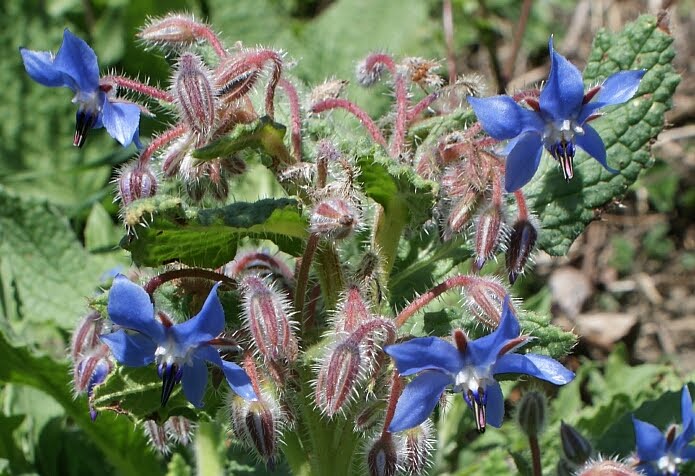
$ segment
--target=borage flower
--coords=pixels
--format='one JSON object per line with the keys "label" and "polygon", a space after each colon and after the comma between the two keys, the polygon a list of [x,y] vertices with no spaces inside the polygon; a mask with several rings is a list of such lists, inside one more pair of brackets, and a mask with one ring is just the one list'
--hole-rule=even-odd
{"label": "borage flower", "polygon": [[667,431],[665,436],[656,426],[633,417],[638,461],[636,466],[648,476],[678,476],[678,466],[688,461],[695,460],[695,446],[688,446],[689,442],[695,437],[695,417],[693,411],[693,402],[687,386],[683,386],[681,397],[682,432],[676,436],[677,427],[673,425]]}
{"label": "borage flower", "polygon": [[[224,312],[217,296],[218,283],[211,290],[200,312],[192,318],[182,323],[174,325],[166,318],[161,322],[155,318],[153,305],[148,294],[141,287],[119,274],[114,280],[108,299],[108,315],[114,323],[125,328],[109,334],[101,335],[101,339],[109,346],[116,360],[124,365],[139,367],[155,362],[163,382],[161,404],[165,405],[177,383],[182,380],[184,395],[194,406],[201,407],[207,381],[207,370],[206,361],[222,369],[228,383],[234,392],[246,400],[257,400],[248,375],[238,365],[223,360],[213,345],[224,327]],[[137,331],[135,334],[124,329]]]}
{"label": "borage flower", "polygon": [[138,136],[140,109],[138,105],[115,98],[113,85],[100,84],[99,68],[96,55],[86,42],[74,35],[66,27],[61,46],[56,55],[51,52],[35,51],[19,48],[27,72],[34,81],[49,87],[69,87],[75,94],[72,102],[78,104],[74,145],[82,147],[89,129],[105,127],[108,133],[125,147],[134,141],[140,147]]}
{"label": "borage flower", "polygon": [[509,192],[514,192],[529,182],[537,170],[544,147],[559,163],[566,181],[574,176],[573,165],[576,145],[583,149],[606,169],[613,173],[618,173],[607,165],[605,146],[597,131],[587,123],[600,116],[597,111],[602,107],[624,103],[634,95],[646,70],[635,70],[619,72],[612,75],[601,85],[591,89],[585,95],[582,76],[579,70],[565,58],[554,50],[551,36],[549,43],[551,66],[549,77],[538,98],[524,98],[524,102],[532,109],[523,108],[510,97],[502,95],[486,98],[467,97],[483,129],[492,137],[499,140],[513,139],[507,147],[508,153],[506,164],[505,189]]}
{"label": "borage flower", "polygon": [[418,374],[405,388],[397,403],[393,419],[388,431],[396,432],[415,427],[427,419],[447,386],[453,385],[453,392],[461,393],[468,406],[474,411],[477,430],[483,432],[487,424],[497,427],[501,426],[504,414],[504,399],[499,383],[494,379],[497,374],[527,374],[560,386],[574,379],[574,374],[550,357],[534,354],[516,354],[512,352],[529,341],[529,336],[521,336],[519,323],[510,308],[508,295],[505,299],[498,329],[486,336],[469,342],[463,330],[456,329],[453,334],[456,346],[436,337],[415,338],[403,343],[385,347],[385,351],[394,359],[399,373],[403,376]]}

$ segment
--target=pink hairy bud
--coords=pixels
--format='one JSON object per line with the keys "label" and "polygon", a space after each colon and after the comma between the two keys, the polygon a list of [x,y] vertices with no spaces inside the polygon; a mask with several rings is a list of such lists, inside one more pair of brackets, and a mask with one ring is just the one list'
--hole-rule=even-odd
{"label": "pink hairy bud", "polygon": [[237,396],[232,397],[230,401],[230,410],[234,434],[239,438],[244,445],[255,451],[257,455],[267,466],[272,467],[277,456],[280,437],[283,425],[283,416],[279,405],[269,392],[262,391],[259,400],[252,402],[246,401]]}
{"label": "pink hairy bud", "polygon": [[513,284],[517,278],[519,274],[523,273],[525,266],[537,240],[538,234],[537,228],[528,220],[519,220],[513,226],[510,236],[508,248],[506,252],[506,266],[508,273],[510,283]]}
{"label": "pink hairy bud", "polygon": [[113,368],[113,364],[109,358],[109,347],[101,343],[85,354],[79,357],[74,361],[73,374],[73,380],[75,392],[77,395],[86,393],[90,397],[92,391],[95,386],[103,382]]}
{"label": "pink hairy bud", "polygon": [[258,276],[249,275],[242,279],[240,285],[244,298],[243,307],[247,328],[251,334],[258,352],[266,358],[275,361],[285,359],[292,361],[296,358],[297,350],[297,345],[289,315],[290,304],[288,299],[272,286]]}
{"label": "pink hairy bud", "polygon": [[363,87],[370,87],[380,80],[385,69],[387,69],[393,74],[395,74],[395,65],[392,59],[389,55],[382,53],[373,53],[357,64],[356,71],[357,82]]}
{"label": "pink hairy bud", "polygon": [[612,460],[602,460],[590,462],[577,472],[577,476],[638,476],[642,473],[621,462]]}
{"label": "pink hairy bud", "polygon": [[350,285],[345,293],[343,301],[339,305],[334,320],[334,329],[335,333],[350,333],[357,329],[359,325],[368,320],[371,314],[364,299],[361,294],[360,288],[356,285]]}
{"label": "pink hairy bud", "polygon": [[162,157],[162,172],[167,177],[172,177],[179,173],[181,164],[191,150],[194,142],[194,138],[191,133],[186,135],[175,141],[164,150]]}
{"label": "pink hairy bud", "polygon": [[416,476],[424,473],[429,464],[429,458],[433,448],[432,441],[432,425],[429,419],[420,425],[400,433],[396,436],[401,439],[404,450],[403,465],[405,473],[411,476]]}
{"label": "pink hairy bud", "polygon": [[447,218],[443,234],[444,240],[449,240],[455,236],[464,232],[469,224],[477,205],[479,197],[479,193],[472,188],[468,187],[463,195],[452,201]]}
{"label": "pink hairy bud", "polygon": [[352,399],[358,383],[364,374],[362,357],[359,344],[351,339],[347,339],[333,348],[324,360],[319,369],[316,382],[315,397],[316,404],[323,413],[330,417],[343,410]]}
{"label": "pink hairy bud", "polygon": [[394,476],[397,472],[399,468],[399,460],[397,448],[390,433],[385,433],[370,444],[367,454],[367,467],[370,476]]}
{"label": "pink hairy bud", "polygon": [[143,164],[138,160],[128,163],[120,169],[116,183],[118,188],[117,195],[124,207],[138,199],[152,197],[157,194],[158,185],[157,178],[155,174],[148,164]]}
{"label": "pink hairy bud", "polygon": [[234,101],[248,94],[256,84],[262,70],[259,65],[247,62],[245,55],[228,58],[221,62],[215,73],[215,85],[219,92],[219,96],[223,101],[228,102]]}
{"label": "pink hairy bud", "polygon": [[351,234],[360,224],[360,212],[347,200],[339,198],[331,198],[322,201],[315,207],[311,214],[310,223],[310,231],[330,240],[336,240],[345,238]]}
{"label": "pink hairy bud", "polygon": [[163,455],[168,455],[171,451],[170,441],[167,434],[165,427],[154,420],[150,419],[144,422],[143,427],[144,432],[148,440],[148,443],[156,450]]}
{"label": "pink hairy bud", "polygon": [[475,225],[475,251],[476,259],[475,263],[477,268],[481,269],[486,261],[494,255],[500,243],[505,234],[502,207],[493,205],[482,212],[477,218]]}
{"label": "pink hairy bud", "polygon": [[102,332],[103,322],[99,313],[95,311],[91,311],[84,317],[80,320],[72,335],[71,342],[71,355],[73,362],[85,355],[101,344],[99,336]]}
{"label": "pink hairy bud", "polygon": [[191,442],[194,426],[191,421],[184,417],[180,416],[172,416],[165,422],[165,429],[170,439],[179,444],[186,446]]}
{"label": "pink hairy bud", "polygon": [[216,96],[211,84],[211,74],[198,56],[192,53],[185,53],[180,56],[172,82],[172,93],[174,97],[183,121],[199,136],[199,146],[207,139],[214,126],[216,117]]}
{"label": "pink hairy bud", "polygon": [[[492,278],[471,276],[468,284],[463,287],[466,295],[466,304],[469,308],[482,323],[489,327],[495,328],[498,325],[505,296],[508,294],[508,290],[496,280]],[[510,308],[514,311],[513,307],[510,302]]]}
{"label": "pink hairy bud", "polygon": [[294,280],[293,270],[283,261],[279,257],[272,254],[266,250],[248,250],[246,251],[239,251],[233,261],[226,264],[223,269],[223,273],[228,276],[235,278],[239,278],[247,274],[255,274],[263,276],[268,275],[283,281],[289,286]]}
{"label": "pink hairy bud", "polygon": [[136,35],[146,42],[152,44],[159,44],[163,45],[168,44],[174,46],[191,44],[197,40],[201,28],[207,28],[206,26],[196,21],[193,17],[181,14],[171,14],[161,18],[152,18],[147,25]]}
{"label": "pink hairy bud", "polygon": [[386,403],[381,400],[375,400],[370,402],[359,412],[355,418],[355,432],[366,432],[375,429],[383,420],[383,415],[386,409]]}

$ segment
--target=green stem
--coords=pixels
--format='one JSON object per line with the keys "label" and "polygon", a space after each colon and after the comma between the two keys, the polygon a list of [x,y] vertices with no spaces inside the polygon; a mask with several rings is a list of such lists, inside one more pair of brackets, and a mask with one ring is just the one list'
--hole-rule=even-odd
{"label": "green stem", "polygon": [[533,435],[529,435],[529,445],[531,450],[533,473],[534,476],[542,476],[542,472],[540,451],[539,444],[537,436]]}
{"label": "green stem", "polygon": [[394,263],[401,235],[408,221],[408,214],[407,207],[400,203],[396,200],[392,200],[387,207],[379,207],[376,215],[372,243],[373,247],[378,250],[381,260],[382,267],[387,277],[390,273]]}
{"label": "green stem", "polygon": [[224,456],[220,449],[221,445],[219,433],[216,426],[213,422],[199,422],[196,433],[195,444],[195,450],[197,474],[202,475],[224,475]]}
{"label": "green stem", "polygon": [[324,301],[324,305],[327,310],[335,309],[340,293],[345,289],[345,284],[340,259],[333,244],[328,243],[321,246],[317,251],[315,259],[317,262],[317,272]]}

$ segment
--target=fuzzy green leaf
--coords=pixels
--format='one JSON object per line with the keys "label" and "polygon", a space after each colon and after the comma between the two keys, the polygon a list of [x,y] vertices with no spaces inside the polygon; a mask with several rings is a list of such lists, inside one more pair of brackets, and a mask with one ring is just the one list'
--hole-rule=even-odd
{"label": "fuzzy green leaf", "polygon": [[607,111],[606,117],[592,123],[603,139],[606,146],[609,165],[619,170],[619,174],[611,174],[583,152],[577,154],[575,161],[575,178],[566,184],[552,159],[544,158],[533,181],[524,189],[531,207],[539,213],[542,224],[538,247],[554,255],[565,255],[571,244],[589,222],[598,217],[605,208],[625,194],[628,188],[637,178],[641,170],[650,166],[652,162],[649,145],[664,127],[664,114],[671,106],[671,98],[680,79],[670,63],[675,54],[672,46],[673,38],[662,29],[655,16],[643,16],[618,33],[601,32],[597,36],[583,77],[587,85],[602,81],[615,72],[634,69],[647,69],[646,73],[634,98],[625,104]]}
{"label": "fuzzy green leaf", "polygon": [[[267,239],[274,241],[281,250],[296,256],[301,252],[301,245],[307,234],[307,223],[298,210],[296,201],[291,199],[266,199],[251,203],[240,202],[214,209],[201,209],[186,205],[178,198],[159,196],[150,199],[135,201],[125,211],[124,222],[134,230],[122,240],[121,246],[130,251],[136,264],[147,266],[156,266],[175,261],[194,266],[213,268],[225,264],[234,258],[239,242],[242,238]],[[147,224],[140,228],[139,223]]]}

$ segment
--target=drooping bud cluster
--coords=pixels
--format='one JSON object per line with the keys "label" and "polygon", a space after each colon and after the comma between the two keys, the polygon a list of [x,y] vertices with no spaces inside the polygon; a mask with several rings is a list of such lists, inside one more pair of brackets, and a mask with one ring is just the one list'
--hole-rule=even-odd
{"label": "drooping bud cluster", "polygon": [[[104,330],[104,322],[98,312],[92,311],[79,322],[72,336],[71,345],[71,356],[73,367],[73,382],[76,395],[85,394],[91,398],[94,387],[104,381],[113,368],[113,364],[108,346],[100,341],[99,336]],[[90,404],[90,416],[96,420],[97,412]]]}
{"label": "drooping bud cluster", "polygon": [[293,361],[297,358],[298,345],[293,328],[295,324],[291,319],[291,306],[287,297],[273,285],[256,275],[246,275],[240,282],[240,287],[243,297],[244,318],[249,332],[253,340],[253,348],[266,359],[272,361]]}
{"label": "drooping bud cluster", "polygon": [[317,366],[317,378],[315,384],[315,401],[320,410],[330,417],[342,412],[353,399],[361,384],[374,370],[378,369],[377,355],[382,343],[391,343],[395,340],[396,332],[391,320],[379,318],[372,315],[357,286],[349,286],[333,318],[331,329],[327,334],[333,341],[327,348]]}

